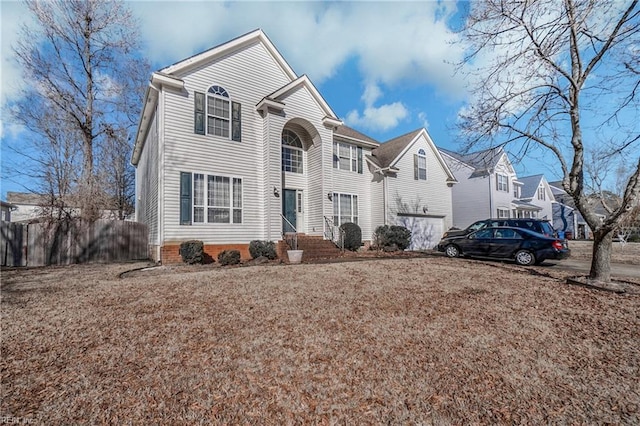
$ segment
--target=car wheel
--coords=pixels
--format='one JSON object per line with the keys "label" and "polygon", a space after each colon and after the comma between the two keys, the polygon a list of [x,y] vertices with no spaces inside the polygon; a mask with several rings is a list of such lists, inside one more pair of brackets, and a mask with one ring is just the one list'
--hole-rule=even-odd
{"label": "car wheel", "polygon": [[448,257],[452,258],[457,257],[460,255],[460,251],[457,246],[453,245],[448,245],[445,249],[445,253]]}
{"label": "car wheel", "polygon": [[525,250],[520,250],[516,253],[515,258],[515,260],[517,264],[525,266],[530,266],[535,264],[536,262],[535,256],[532,252]]}

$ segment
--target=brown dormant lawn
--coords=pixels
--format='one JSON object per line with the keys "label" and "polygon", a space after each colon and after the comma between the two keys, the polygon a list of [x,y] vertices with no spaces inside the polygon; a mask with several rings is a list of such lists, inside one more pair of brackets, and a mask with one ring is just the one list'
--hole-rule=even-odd
{"label": "brown dormant lawn", "polygon": [[640,295],[619,295],[566,284],[560,273],[550,268],[533,268],[440,257],[382,259],[328,264],[274,265],[228,268],[188,268],[132,274],[119,279],[118,274],[139,265],[96,265],[2,271],[2,389],[0,416],[40,424],[485,424],[505,423],[636,424],[640,423]]}

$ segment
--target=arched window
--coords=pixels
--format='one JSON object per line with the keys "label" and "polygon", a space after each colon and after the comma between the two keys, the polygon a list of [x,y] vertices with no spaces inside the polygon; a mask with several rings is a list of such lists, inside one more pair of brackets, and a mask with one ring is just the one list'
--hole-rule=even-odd
{"label": "arched window", "polygon": [[209,88],[207,94],[207,133],[228,138],[229,137],[230,121],[230,107],[229,96],[226,90],[220,86],[214,85]]}
{"label": "arched window", "polygon": [[195,92],[195,133],[205,135],[205,119],[206,121],[206,134],[229,138],[231,134],[231,139],[237,141],[241,141],[241,105],[236,102],[232,102],[226,89],[218,85],[212,85],[208,89],[206,94],[204,93]]}
{"label": "arched window", "polygon": [[427,180],[427,169],[426,154],[423,149],[419,149],[417,153],[414,156],[414,180]]}
{"label": "arched window", "polygon": [[303,173],[303,147],[302,142],[297,134],[288,129],[284,129],[282,135],[282,170],[286,172]]}

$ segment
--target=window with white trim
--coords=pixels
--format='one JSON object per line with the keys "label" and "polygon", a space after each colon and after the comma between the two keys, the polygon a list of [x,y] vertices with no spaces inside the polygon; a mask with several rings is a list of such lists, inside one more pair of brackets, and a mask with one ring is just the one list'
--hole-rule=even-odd
{"label": "window with white trim", "polygon": [[509,192],[508,175],[496,174],[496,186],[498,191]]}
{"label": "window with white trim", "polygon": [[419,149],[417,153],[418,154],[414,154],[414,180],[427,180],[427,165],[426,154],[423,149]]}
{"label": "window with white trim", "polygon": [[181,176],[181,194],[180,223],[184,225],[195,223],[242,223],[242,179],[237,177],[222,176],[183,172]]}
{"label": "window with white trim", "polygon": [[213,85],[208,88],[207,93],[194,92],[194,133],[204,135],[204,134],[217,136],[237,141],[241,141],[241,107],[240,103],[232,102],[228,92],[222,87],[218,85]]}
{"label": "window with white trim", "polygon": [[546,200],[546,196],[545,189],[542,185],[538,189],[537,194],[538,200],[542,200],[542,201]]}
{"label": "window with white trim", "polygon": [[288,129],[284,129],[282,135],[282,171],[296,173],[303,173],[303,148],[302,141],[296,133]]}
{"label": "window with white trim", "polygon": [[333,167],[337,169],[355,172],[362,174],[363,172],[363,157],[362,148],[354,145],[341,142],[333,142]]}
{"label": "window with white trim", "polygon": [[334,225],[338,226],[348,222],[358,224],[358,196],[353,194],[337,193],[333,193],[332,197],[333,201],[333,217]]}
{"label": "window with white trim", "polygon": [[501,218],[499,219],[505,218],[509,218],[509,209],[505,209],[499,208],[497,210],[497,218]]}

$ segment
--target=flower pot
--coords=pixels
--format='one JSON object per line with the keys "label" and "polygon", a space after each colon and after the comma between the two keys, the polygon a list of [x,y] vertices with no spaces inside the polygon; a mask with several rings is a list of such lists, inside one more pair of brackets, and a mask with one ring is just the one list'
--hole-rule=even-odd
{"label": "flower pot", "polygon": [[289,262],[289,263],[294,264],[302,263],[301,262],[303,254],[303,250],[289,250],[287,251]]}

